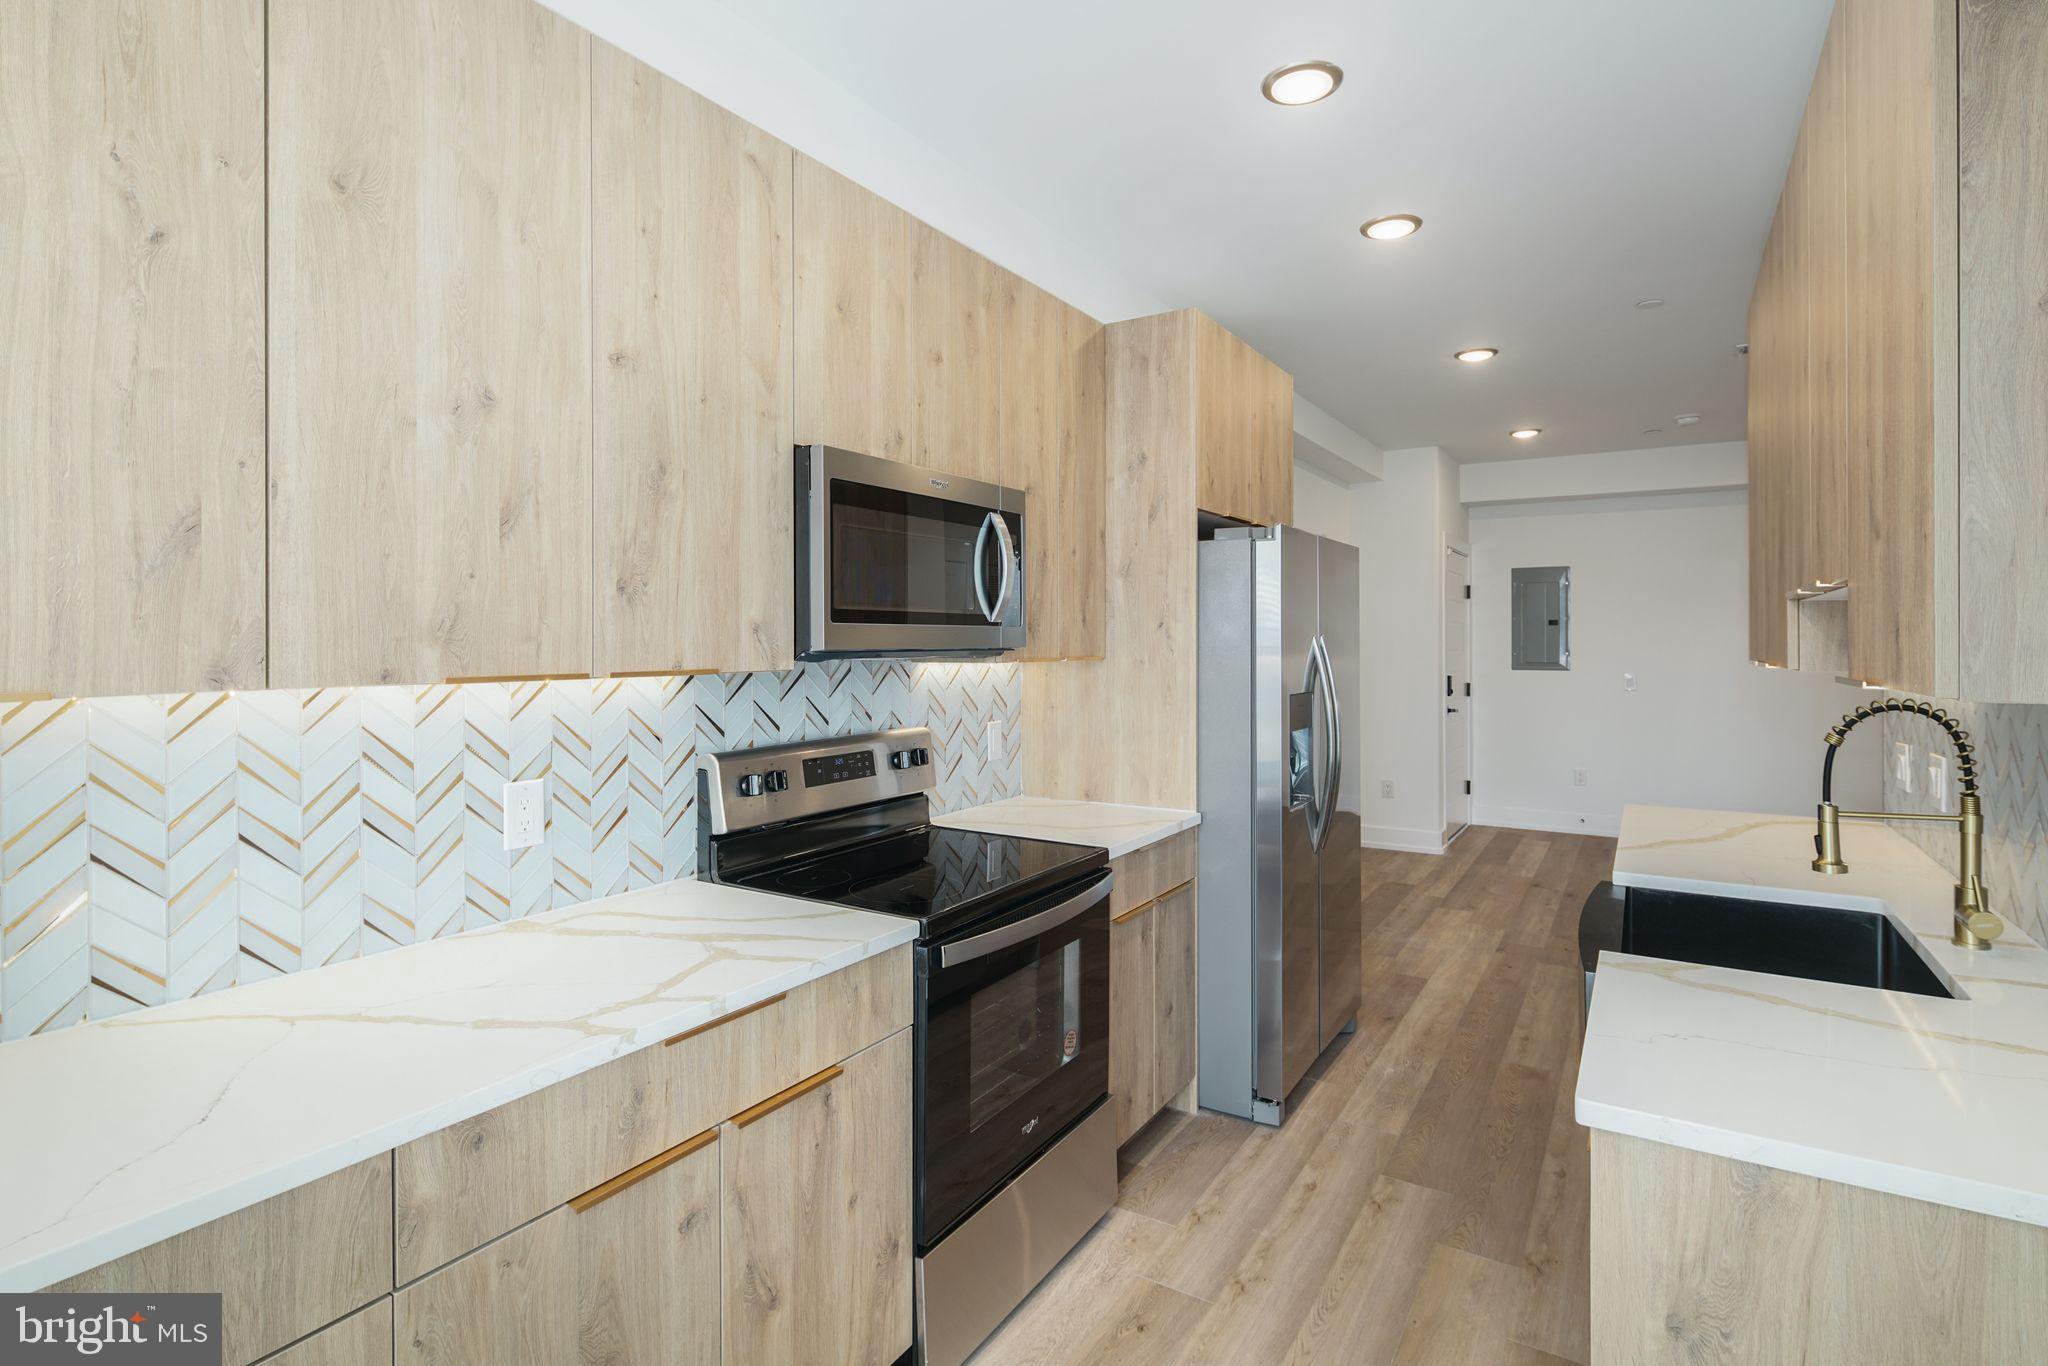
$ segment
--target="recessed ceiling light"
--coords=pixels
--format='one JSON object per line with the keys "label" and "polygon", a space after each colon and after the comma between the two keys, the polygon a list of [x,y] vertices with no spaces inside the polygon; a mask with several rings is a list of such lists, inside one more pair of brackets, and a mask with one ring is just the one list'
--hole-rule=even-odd
{"label": "recessed ceiling light", "polygon": [[1680,425],[1693,425],[1698,423],[1701,419],[1700,415],[1696,413],[1677,414],[1674,420]]}
{"label": "recessed ceiling light", "polygon": [[1520,440],[1529,440],[1533,439],[1541,434],[1541,429],[1532,427],[1516,429],[1508,433],[1512,438]]}
{"label": "recessed ceiling light", "polygon": [[1472,364],[1484,363],[1498,355],[1498,348],[1490,347],[1474,347],[1459,350],[1453,354],[1456,360]]}
{"label": "recessed ceiling light", "polygon": [[1374,240],[1385,241],[1404,238],[1418,231],[1423,222],[1419,217],[1411,214],[1393,214],[1370,219],[1360,227],[1362,235]]}
{"label": "recessed ceiling light", "polygon": [[1662,434],[1662,429],[1653,428],[1651,429],[1644,429],[1642,435],[1653,435]]}
{"label": "recessed ceiling light", "polygon": [[1343,80],[1342,69],[1328,61],[1307,61],[1282,66],[1266,76],[1262,84],[1262,92],[1269,101],[1285,106],[1301,106],[1319,101],[1334,93]]}
{"label": "recessed ceiling light", "polygon": [[1650,297],[1637,300],[1634,305],[1635,308],[1645,310],[1657,308],[1663,306],[1666,301],[1661,298]]}

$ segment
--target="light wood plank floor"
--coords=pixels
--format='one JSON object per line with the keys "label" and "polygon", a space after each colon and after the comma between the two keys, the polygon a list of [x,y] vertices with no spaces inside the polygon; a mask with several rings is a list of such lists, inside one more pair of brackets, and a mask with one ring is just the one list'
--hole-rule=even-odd
{"label": "light wood plank floor", "polygon": [[1443,856],[1365,852],[1364,1006],[1356,1035],[1340,1040],[1314,1068],[1278,1130],[1207,1112],[1163,1114],[1124,1148],[1118,1205],[982,1348],[975,1364],[1090,1362],[1538,1363],[1588,1360],[1587,1135],[1572,1119],[1581,981],[1575,942],[1578,906],[1612,865],[1612,840],[1474,827]]}

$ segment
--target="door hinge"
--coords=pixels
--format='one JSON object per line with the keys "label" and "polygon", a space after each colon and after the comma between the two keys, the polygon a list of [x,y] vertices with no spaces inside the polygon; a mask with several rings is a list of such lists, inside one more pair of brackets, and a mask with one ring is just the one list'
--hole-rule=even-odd
{"label": "door hinge", "polygon": [[1465,794],[1470,795],[1472,788],[1471,782],[1469,779],[1464,781],[1464,788]]}
{"label": "door hinge", "polygon": [[1463,595],[1465,599],[1470,599],[1472,595],[1472,589],[1469,583],[1463,587]]}
{"label": "door hinge", "polygon": [[1445,696],[1454,696],[1453,680],[1451,675],[1446,674],[1446,689]]}
{"label": "door hinge", "polygon": [[1472,688],[1470,682],[1467,682],[1464,686],[1464,695],[1469,698],[1472,694]]}

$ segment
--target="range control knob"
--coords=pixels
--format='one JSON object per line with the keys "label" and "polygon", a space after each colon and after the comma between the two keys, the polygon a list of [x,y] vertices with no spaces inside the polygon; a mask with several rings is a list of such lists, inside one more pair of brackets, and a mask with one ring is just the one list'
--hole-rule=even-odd
{"label": "range control knob", "polygon": [[890,767],[897,770],[906,770],[914,766],[916,750],[907,749],[892,752],[889,759]]}
{"label": "range control knob", "polygon": [[929,764],[930,760],[929,749],[922,747],[917,747],[910,751],[912,765],[921,767]]}
{"label": "range control knob", "polygon": [[786,770],[773,770],[764,774],[767,790],[772,793],[779,793],[787,790],[789,784]]}
{"label": "range control knob", "polygon": [[762,774],[747,774],[740,777],[737,782],[737,792],[744,797],[757,797],[762,795],[767,788]]}

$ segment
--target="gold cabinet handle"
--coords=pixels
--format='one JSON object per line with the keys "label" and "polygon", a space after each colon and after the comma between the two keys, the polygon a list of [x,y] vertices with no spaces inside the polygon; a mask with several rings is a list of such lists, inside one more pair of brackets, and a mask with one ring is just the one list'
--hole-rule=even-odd
{"label": "gold cabinet handle", "polygon": [[835,1064],[793,1085],[734,1116],[730,1121],[736,1129],[745,1128],[793,1102],[812,1091],[830,1083],[844,1072],[843,1066]]}
{"label": "gold cabinet handle", "polygon": [[1111,925],[1124,923],[1149,910],[1156,906],[1159,898],[1154,898],[1124,911],[1111,918]]}
{"label": "gold cabinet handle", "polygon": [[663,1041],[665,1046],[673,1046],[705,1032],[718,1028],[742,1017],[774,1005],[786,999],[787,992],[777,994],[736,1010],[716,1019],[684,1031]]}
{"label": "gold cabinet handle", "polygon": [[444,684],[457,685],[588,680],[592,675],[586,673],[546,673],[466,676],[448,676],[443,679]]}
{"label": "gold cabinet handle", "polygon": [[717,1140],[720,1131],[715,1127],[696,1135],[581,1194],[570,1199],[568,1204],[575,1213],[583,1213],[615,1195],[708,1146]]}

